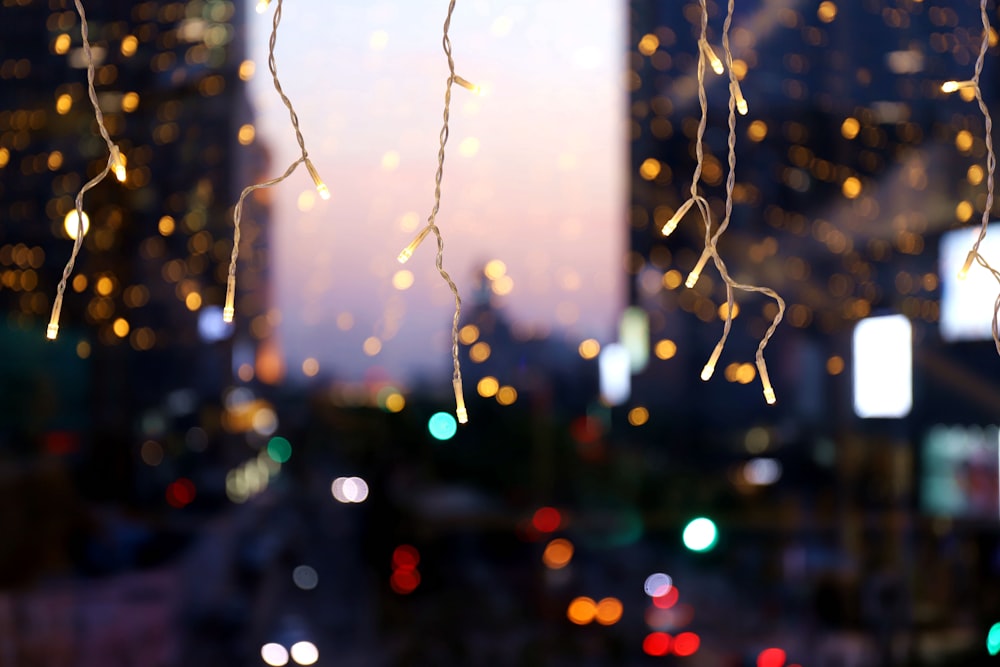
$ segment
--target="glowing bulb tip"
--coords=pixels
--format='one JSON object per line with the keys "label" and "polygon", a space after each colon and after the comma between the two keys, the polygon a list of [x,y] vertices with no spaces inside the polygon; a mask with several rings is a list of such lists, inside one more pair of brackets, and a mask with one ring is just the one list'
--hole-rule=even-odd
{"label": "glowing bulb tip", "polygon": [[700,376],[703,381],[707,381],[713,376],[715,369],[715,365],[711,363],[707,363],[704,367],[702,371]]}
{"label": "glowing bulb tip", "polygon": [[331,198],[331,194],[328,188],[324,183],[321,183],[316,186],[318,192],[320,196],[323,200],[328,200]]}
{"label": "glowing bulb tip", "polygon": [[412,251],[408,248],[406,248],[402,251],[401,251],[396,260],[401,264],[405,264],[409,260],[412,255]]}
{"label": "glowing bulb tip", "polygon": [[223,321],[226,323],[232,323],[234,318],[234,307],[225,307],[223,311]]}
{"label": "glowing bulb tip", "polygon": [[685,287],[689,289],[694,287],[697,283],[700,276],[700,272],[692,271],[688,276],[685,282]]}
{"label": "glowing bulb tip", "polygon": [[769,386],[764,388],[763,393],[766,401],[768,405],[772,405],[776,403],[776,398],[775,393],[772,387]]}
{"label": "glowing bulb tip", "polygon": [[52,322],[47,325],[46,338],[49,340],[55,340],[58,334],[59,326],[56,322]]}

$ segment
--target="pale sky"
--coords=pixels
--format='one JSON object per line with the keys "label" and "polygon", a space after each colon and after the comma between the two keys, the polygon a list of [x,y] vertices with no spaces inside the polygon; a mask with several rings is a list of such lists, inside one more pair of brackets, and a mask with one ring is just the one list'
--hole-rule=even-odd
{"label": "pale sky", "polygon": [[[451,293],[434,268],[435,242],[429,237],[404,267],[395,258],[423,224],[431,210],[447,68],[441,42],[447,0],[322,1],[298,0],[285,3],[278,35],[277,62],[282,85],[295,106],[312,160],[333,194],[330,201],[319,200],[304,167],[274,189],[272,305],[282,312],[279,337],[291,381],[301,377],[302,359],[318,358],[321,372],[357,380],[376,367],[393,378],[450,370]],[[613,341],[624,298],[627,155],[625,69],[625,6],[621,0],[551,0],[520,3],[494,0],[458,0],[450,31],[457,74],[489,89],[482,98],[455,86],[438,224],[445,238],[444,264],[470,306],[478,274],[489,259],[504,261],[513,286],[498,302],[513,320],[531,328],[565,333],[574,343],[591,336],[604,343]],[[298,155],[287,112],[271,85],[265,60],[273,9],[250,17],[251,58],[258,64],[250,94],[258,112],[258,141],[266,141],[275,154],[271,177],[280,174]],[[394,288],[394,274],[403,269],[413,272],[409,289]],[[381,352],[366,356],[362,344],[371,335],[381,340]]]}

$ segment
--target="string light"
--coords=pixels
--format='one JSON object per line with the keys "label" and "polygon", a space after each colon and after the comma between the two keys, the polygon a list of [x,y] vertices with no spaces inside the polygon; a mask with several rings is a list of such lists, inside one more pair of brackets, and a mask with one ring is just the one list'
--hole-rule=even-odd
{"label": "string light", "polygon": [[[235,314],[236,267],[239,253],[240,229],[244,202],[247,196],[259,189],[271,187],[287,179],[297,168],[300,164],[304,164],[321,198],[327,201],[330,197],[330,191],[319,175],[308,154],[300,128],[298,116],[290,100],[284,92],[278,77],[275,55],[276,37],[282,14],[282,0],[277,0],[273,17],[272,29],[269,42],[268,68],[271,74],[274,87],[289,112],[290,119],[301,154],[286,170],[283,174],[273,179],[252,185],[244,188],[235,207],[233,216],[234,224],[233,246],[227,280],[227,288],[222,320],[228,323],[232,322]],[[256,7],[258,12],[265,12],[270,5],[270,0],[259,0]]]}
{"label": "string light", "polygon": [[[986,236],[994,197],[994,184],[996,161],[992,137],[992,117],[983,99],[980,83],[980,79],[988,49],[991,29],[987,4],[987,0],[980,0],[980,12],[983,30],[979,53],[975,65],[972,79],[963,81],[948,81],[942,84],[941,89],[943,93],[951,93],[965,89],[972,89],[980,110],[984,119],[984,135],[987,157],[986,201],[982,214],[979,232],[958,274],[960,281],[965,279],[974,262],[988,270],[1000,284],[1000,272],[992,267],[979,251],[980,246]],[[1000,295],[999,293],[994,305],[992,323],[992,335],[998,354],[1000,354],[1000,330],[998,330],[998,315],[1000,315]]]}
{"label": "string light", "polygon": [[426,225],[400,253],[397,258],[400,263],[405,263],[412,255],[429,233],[433,233],[437,241],[437,249],[435,265],[442,278],[447,284],[454,297],[455,307],[452,323],[452,340],[453,386],[456,404],[456,413],[459,423],[467,423],[468,415],[464,400],[459,355],[459,339],[458,335],[461,312],[461,299],[457,286],[443,267],[444,242],[439,228],[436,224],[436,217],[440,208],[441,186],[445,156],[445,149],[449,135],[449,121],[452,85],[456,84],[473,92],[481,92],[480,88],[455,73],[455,66],[449,34],[449,30],[456,0],[450,0],[443,28],[442,46],[447,58],[449,74],[446,84],[443,115],[443,124],[439,137],[438,163],[435,178],[434,203]]}
{"label": "string light", "polygon": [[[673,232],[680,220],[693,205],[697,205],[705,228],[705,249],[685,281],[686,288],[694,288],[708,260],[712,260],[726,286],[726,313],[722,335],[702,370],[701,379],[706,382],[712,377],[731,330],[735,309],[734,290],[759,293],[774,299],[778,307],[770,326],[759,343],[756,354],[756,363],[762,383],[765,400],[769,404],[776,403],[776,396],[768,375],[763,352],[784,315],[785,301],[773,290],[766,287],[736,282],[729,273],[726,265],[718,251],[718,241],[728,226],[732,216],[736,158],[736,113],[747,115],[748,105],[743,95],[733,67],[733,58],[729,37],[734,11],[734,0],[729,0],[722,36],[726,68],[716,67],[713,57],[717,59],[707,40],[708,13],[706,0],[701,0],[701,32],[697,70],[698,92],[701,115],[695,142],[696,162],[689,198],[668,221],[661,232],[666,236]],[[718,73],[729,72],[728,157],[729,169],[725,186],[726,196],[724,218],[713,234],[711,210],[706,199],[697,193],[704,164],[704,135],[707,123],[707,97],[705,87],[705,75],[706,61]]]}
{"label": "string light", "polygon": [[87,230],[85,225],[87,217],[83,209],[83,195],[99,184],[113,171],[118,181],[125,182],[127,175],[124,156],[118,146],[113,143],[110,137],[98,99],[95,87],[95,62],[89,39],[89,27],[84,8],[79,0],[74,0],[81,23],[81,36],[84,56],[87,67],[88,95],[94,109],[98,129],[107,146],[109,154],[106,166],[101,172],[82,187],[75,197],[75,207],[77,228],[74,235],[70,234],[74,242],[70,257],[66,264],[57,288],[49,321],[46,331],[46,337],[50,340],[56,339],[58,335],[61,310],[67,282],[72,273]]}

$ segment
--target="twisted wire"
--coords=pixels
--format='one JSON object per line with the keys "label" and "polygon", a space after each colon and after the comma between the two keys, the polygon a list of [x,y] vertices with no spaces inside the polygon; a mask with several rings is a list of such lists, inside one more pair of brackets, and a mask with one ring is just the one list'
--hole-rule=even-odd
{"label": "twisted wire", "polygon": [[95,72],[96,68],[89,38],[89,27],[84,8],[80,0],[73,0],[81,22],[81,37],[84,56],[87,66],[88,96],[93,107],[98,130],[107,145],[109,153],[107,164],[101,172],[82,187],[75,197],[75,208],[77,215],[77,233],[70,256],[65,266],[60,280],[57,286],[46,334],[49,339],[55,339],[58,331],[62,304],[68,280],[72,274],[77,257],[82,247],[84,234],[83,205],[83,195],[104,180],[112,170],[117,150],[109,135],[97,96],[95,85]]}

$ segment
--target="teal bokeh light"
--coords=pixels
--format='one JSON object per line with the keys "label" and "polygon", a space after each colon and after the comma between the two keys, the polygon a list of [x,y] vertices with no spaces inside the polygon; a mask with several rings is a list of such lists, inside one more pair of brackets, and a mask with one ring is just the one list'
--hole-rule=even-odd
{"label": "teal bokeh light", "polygon": [[267,446],[267,452],[271,459],[279,463],[284,463],[288,461],[292,454],[292,446],[288,440],[279,436],[277,436],[270,439]]}
{"label": "teal bokeh light", "polygon": [[718,531],[714,522],[708,518],[702,517],[694,519],[688,523],[683,532],[682,539],[685,546],[689,549],[696,552],[706,552],[714,548],[718,540]]}
{"label": "teal bokeh light", "polygon": [[444,412],[438,412],[431,416],[428,422],[428,429],[432,437],[438,440],[449,440],[457,433],[457,421],[451,414]]}
{"label": "teal bokeh light", "polygon": [[994,656],[1000,654],[1000,622],[993,624],[989,631],[987,638],[987,648],[990,654]]}

